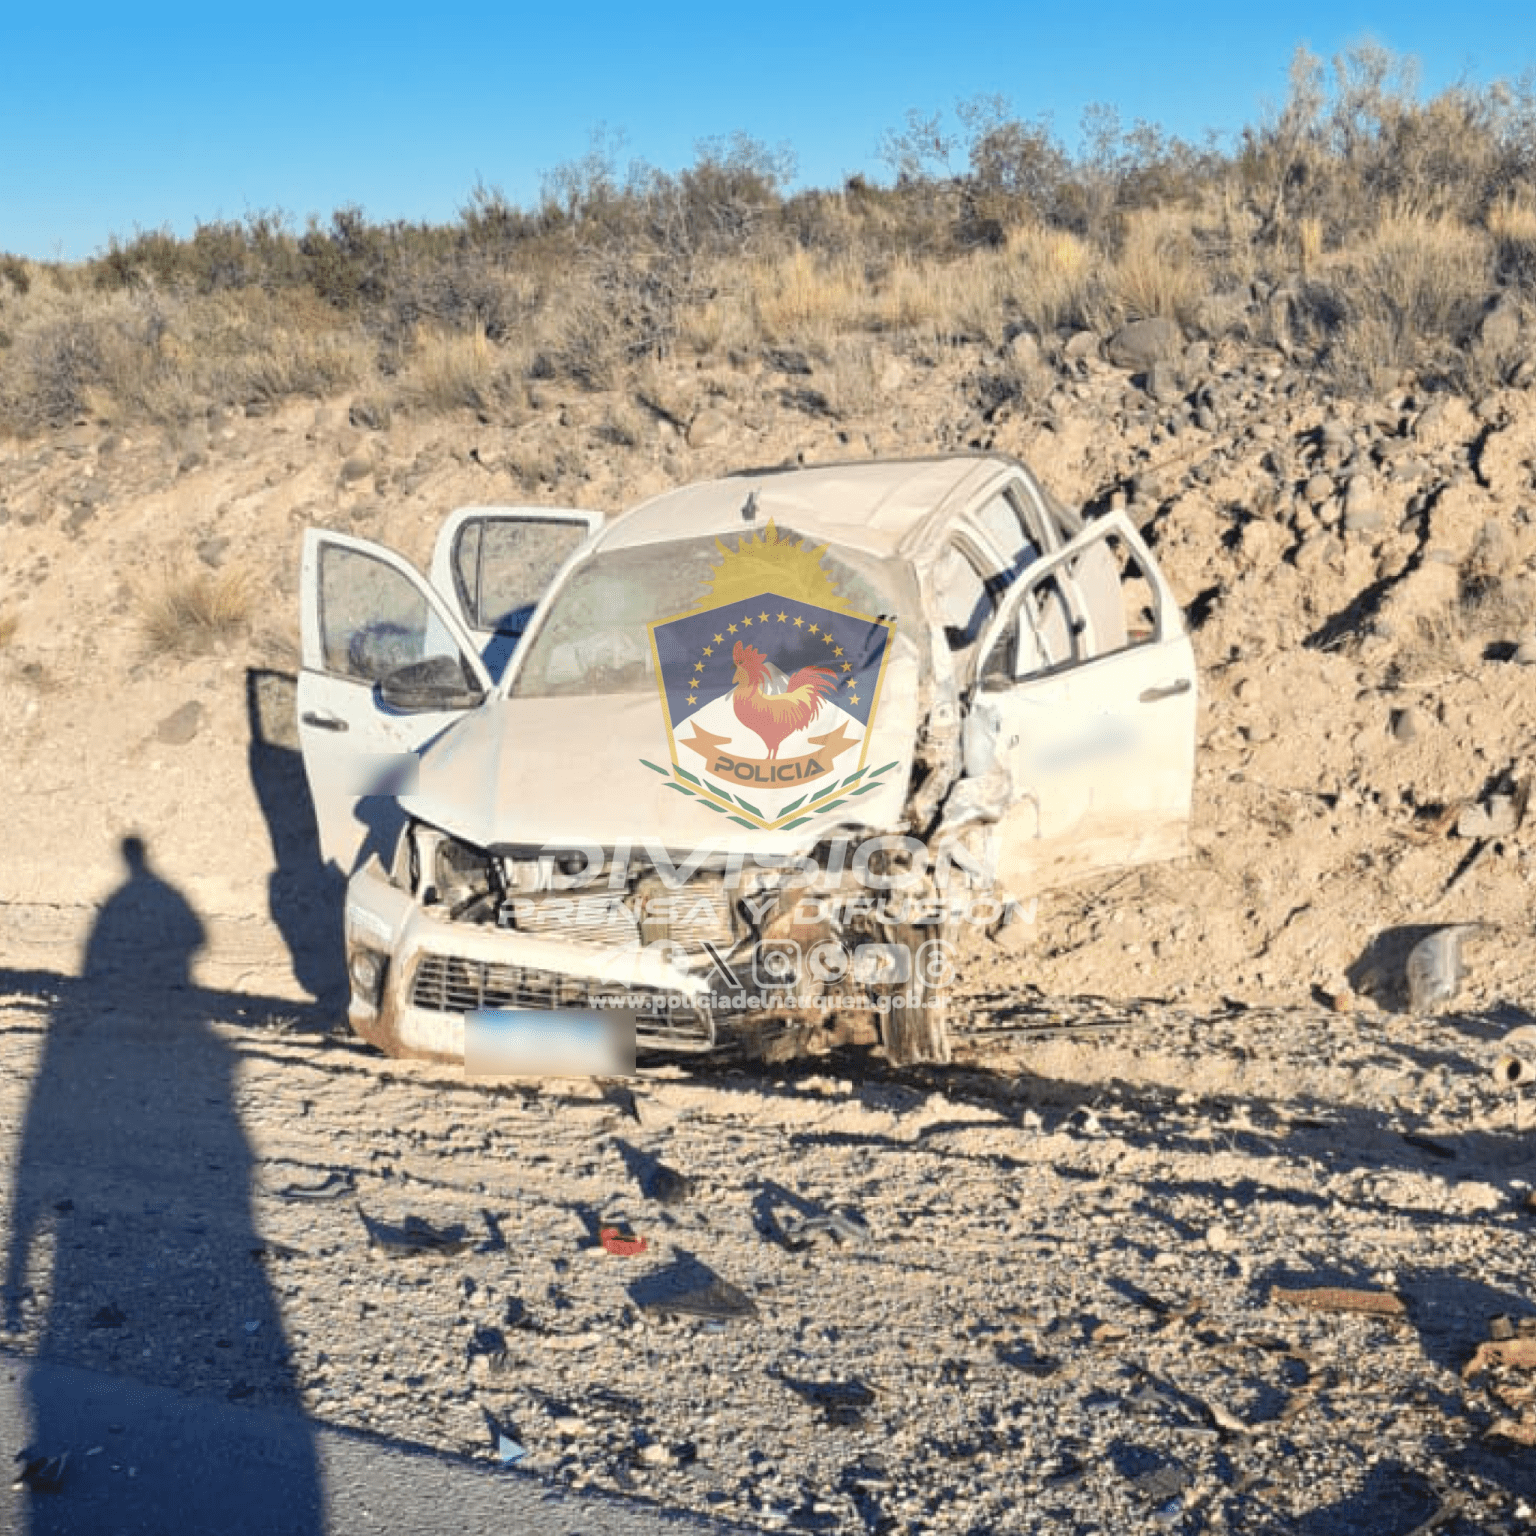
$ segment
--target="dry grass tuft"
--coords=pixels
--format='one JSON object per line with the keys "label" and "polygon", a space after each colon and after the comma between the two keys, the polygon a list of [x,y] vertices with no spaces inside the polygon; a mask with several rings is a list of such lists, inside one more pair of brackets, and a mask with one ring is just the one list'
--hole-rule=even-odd
{"label": "dry grass tuft", "polygon": [[1499,274],[1506,283],[1529,290],[1536,289],[1536,198],[1524,189],[1508,194],[1489,209],[1486,218],[1486,227],[1496,246]]}
{"label": "dry grass tuft", "polygon": [[786,256],[756,260],[748,269],[747,284],[759,334],[768,343],[825,344],[837,335],[863,327],[869,312],[869,289],[860,264],[848,255],[826,258],[798,248]]}
{"label": "dry grass tuft", "polygon": [[1187,325],[1193,318],[1199,301],[1209,290],[1209,276],[1202,268],[1188,217],[1177,211],[1155,208],[1136,211],[1125,219],[1118,255],[1110,270],[1109,283],[1118,310],[1127,319],[1165,318]]}
{"label": "dry grass tuft", "polygon": [[517,359],[492,346],[479,326],[468,332],[418,328],[412,348],[395,381],[395,398],[401,405],[431,413],[450,413],[467,410],[485,415],[517,389]]}
{"label": "dry grass tuft", "polygon": [[1492,242],[1485,232],[1447,216],[1431,216],[1396,210],[1384,217],[1367,240],[1328,259],[1326,284],[1339,319],[1328,349],[1333,369],[1348,381],[1369,380],[1380,373],[1408,369],[1455,371],[1463,367],[1462,353],[1483,313],[1494,283]]}
{"label": "dry grass tuft", "polygon": [[219,643],[244,633],[256,608],[256,587],[249,574],[235,567],[217,571],[189,571],[167,566],[136,593],[139,627],[152,654],[185,656],[206,652]]}
{"label": "dry grass tuft", "polygon": [[8,645],[15,636],[19,627],[19,616],[14,613],[0,614],[0,646]]}
{"label": "dry grass tuft", "polygon": [[1080,327],[1091,323],[1099,307],[1099,284],[1094,249],[1070,231],[1031,225],[1011,232],[1005,250],[1004,282],[1008,305],[1037,336],[1046,337],[1065,327]]}
{"label": "dry grass tuft", "polygon": [[1324,228],[1322,220],[1315,216],[1304,216],[1297,219],[1294,230],[1296,241],[1298,269],[1304,279],[1312,277],[1318,269],[1324,251]]}

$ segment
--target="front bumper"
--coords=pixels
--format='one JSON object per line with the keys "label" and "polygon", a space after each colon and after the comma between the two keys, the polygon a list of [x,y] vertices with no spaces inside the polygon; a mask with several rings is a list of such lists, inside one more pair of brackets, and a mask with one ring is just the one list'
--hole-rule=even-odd
{"label": "front bumper", "polygon": [[349,960],[363,949],[383,960],[383,978],[376,1002],[352,985],[348,1020],[356,1033],[388,1054],[460,1063],[465,1057],[465,1015],[478,1009],[574,1009],[623,1005],[635,1015],[635,1044],[642,1049],[697,1053],[717,1048],[724,1018],[712,1005],[709,979],[669,962],[665,953],[654,949],[588,946],[491,926],[448,921],[433,914],[388,879],[376,862],[370,862],[348,882],[344,935]]}

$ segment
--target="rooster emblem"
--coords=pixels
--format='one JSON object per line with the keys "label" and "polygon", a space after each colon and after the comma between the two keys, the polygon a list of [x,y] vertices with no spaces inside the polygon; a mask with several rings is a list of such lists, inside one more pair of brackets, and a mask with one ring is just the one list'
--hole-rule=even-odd
{"label": "rooster emblem", "polygon": [[827,692],[836,687],[835,674],[831,668],[813,665],[802,666],[789,677],[754,647],[738,642],[734,645],[733,704],[735,717],[764,741],[770,761],[775,760],[781,743],[793,733],[807,726],[817,715]]}

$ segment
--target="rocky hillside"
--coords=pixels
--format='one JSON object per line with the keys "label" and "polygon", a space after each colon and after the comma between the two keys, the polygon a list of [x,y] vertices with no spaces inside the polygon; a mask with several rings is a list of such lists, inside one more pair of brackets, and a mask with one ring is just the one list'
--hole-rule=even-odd
{"label": "rocky hillside", "polygon": [[[316,523],[380,539],[424,563],[442,515],[461,503],[527,502],[621,508],[649,492],[743,465],[986,447],[1021,455],[1059,495],[1095,510],[1125,504],[1164,562],[1193,627],[1203,685],[1194,859],[1045,901],[1022,953],[977,952],[971,970],[981,986],[1026,979],[1054,992],[1401,1004],[1401,956],[1415,935],[1444,922],[1482,922],[1468,995],[1530,998],[1536,973],[1529,943],[1536,835],[1525,816],[1536,734],[1536,393],[1500,387],[1473,403],[1395,376],[1353,397],[1270,349],[1184,341],[1172,322],[1152,320],[1097,333],[872,352],[862,402],[829,414],[826,394],[846,387],[837,364],[800,351],[735,362],[654,364],[640,389],[536,385],[517,420],[493,423],[378,408],[366,397],[215,412],[178,430],[108,428],[86,420],[42,438],[1,443],[0,705],[6,718],[7,842],[0,892],[16,942],[72,932],[118,878],[117,841],[137,830],[161,871],[191,894],[214,928],[211,968],[270,992],[290,965],[272,916],[281,900],[329,925],[334,894],[304,872],[305,806],[291,760],[280,806],[255,769],[293,744],[285,683],[296,663],[297,551],[301,528]],[[1031,387],[989,401],[987,382],[1005,371]]]}

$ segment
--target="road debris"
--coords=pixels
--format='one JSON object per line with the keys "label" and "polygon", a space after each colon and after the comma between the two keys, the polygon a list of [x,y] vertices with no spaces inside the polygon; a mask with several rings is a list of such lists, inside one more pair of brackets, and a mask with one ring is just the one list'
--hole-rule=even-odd
{"label": "road debris", "polygon": [[864,1245],[872,1241],[874,1233],[862,1219],[838,1212],[831,1212],[803,1217],[780,1217],[778,1223],[780,1237],[785,1246],[794,1252],[811,1247],[821,1237],[830,1237],[839,1247],[845,1244]]}
{"label": "road debris", "polygon": [[[686,1316],[711,1321],[725,1322],[755,1317],[759,1314],[755,1302],[743,1290],[717,1275],[700,1283],[672,1285],[680,1272],[663,1272],[649,1278],[649,1284],[636,1286],[631,1292],[641,1310],[656,1316]],[[702,1270],[702,1266],[692,1265],[688,1269],[695,1276]]]}
{"label": "road debris", "polygon": [[292,1200],[327,1201],[341,1198],[356,1192],[356,1176],[351,1170],[332,1171],[322,1182],[316,1185],[289,1184],[277,1192],[281,1198]]}
{"label": "road debris", "polygon": [[57,1493],[62,1485],[70,1453],[66,1451],[55,1455],[32,1455],[27,1448],[18,1453],[15,1459],[24,1464],[11,1486],[14,1491],[25,1487],[41,1493]]}
{"label": "road debris", "polygon": [[1411,1011],[1422,1014],[1454,999],[1466,975],[1463,954],[1465,942],[1480,933],[1482,924],[1466,923],[1440,928],[1417,943],[1407,957],[1406,974]]}
{"label": "road debris", "polygon": [[599,1245],[610,1254],[622,1257],[631,1257],[644,1254],[648,1247],[647,1239],[634,1233],[627,1226],[603,1225],[599,1231]]}
{"label": "road debris", "polygon": [[440,1228],[415,1215],[408,1215],[398,1227],[377,1220],[359,1207],[359,1213],[367,1230],[371,1246],[389,1257],[409,1257],[427,1253],[451,1256],[463,1253],[469,1246],[466,1228],[460,1224]]}
{"label": "road debris", "polygon": [[1536,1079],[1536,1026],[1527,1024],[1516,1028],[1505,1035],[1499,1043],[1499,1053],[1492,1068],[1492,1076],[1496,1085],[1502,1088],[1517,1089],[1525,1086]]}
{"label": "road debris", "polygon": [[1407,1318],[1407,1308],[1402,1298],[1392,1292],[1329,1286],[1302,1288],[1285,1288],[1272,1285],[1269,1295],[1271,1303],[1316,1311],[1360,1314],[1394,1322],[1404,1322]]}

